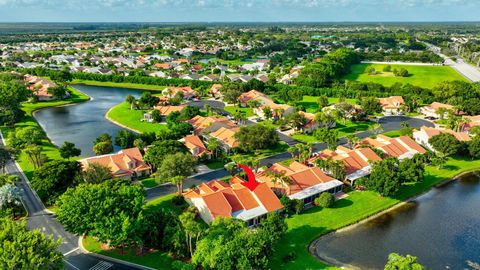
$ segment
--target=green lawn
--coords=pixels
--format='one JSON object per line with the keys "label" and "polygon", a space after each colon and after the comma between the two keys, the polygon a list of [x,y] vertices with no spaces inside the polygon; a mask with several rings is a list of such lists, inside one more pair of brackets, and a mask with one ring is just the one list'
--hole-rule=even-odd
{"label": "green lawn", "polygon": [[217,169],[224,168],[225,162],[222,160],[209,160],[205,162],[204,162],[206,166],[210,169]]}
{"label": "green lawn", "polygon": [[[374,124],[376,123],[372,122],[353,122],[349,120],[348,120],[345,125],[342,123],[337,122],[337,125],[335,129],[338,130],[339,134],[340,137],[344,137],[350,134],[353,134],[357,132],[368,130],[368,128]],[[310,142],[314,143],[319,141],[311,134],[305,134],[297,133],[290,136],[294,139],[308,143]]]}
{"label": "green lawn", "polygon": [[226,106],[225,105],[224,110],[232,115],[237,111],[241,111],[245,113],[247,118],[255,115],[252,108],[246,108],[234,106]]}
{"label": "green lawn", "polygon": [[387,135],[386,136],[394,138],[395,137],[399,137],[403,134],[401,134],[400,130],[395,130],[391,131],[383,133],[383,135]]}
{"label": "green lawn", "polygon": [[76,84],[89,85],[94,86],[115,87],[125,88],[138,89],[156,91],[160,91],[164,90],[164,89],[169,86],[156,85],[152,85],[140,84],[123,82],[119,83],[115,82],[105,82],[89,80],[84,80],[76,79],[71,83]]}
{"label": "green lawn", "polygon": [[[77,90],[70,88],[72,92],[71,98],[66,100],[56,101],[43,102],[31,103],[24,103],[21,109],[25,111],[25,116],[22,120],[15,124],[14,128],[6,127],[4,126],[0,127],[1,130],[5,139],[7,139],[9,133],[13,131],[17,128],[21,128],[31,126],[41,129],[41,128],[32,115],[33,112],[42,108],[65,105],[74,103],[83,102],[89,100],[89,97]],[[46,154],[50,160],[61,159],[60,154],[57,147],[50,142],[46,137],[42,142],[40,146],[42,147],[42,153]],[[22,153],[18,157],[17,161],[27,177],[30,179],[33,175],[34,168],[32,164],[28,161],[27,156]]]}
{"label": "green lawn", "polygon": [[[320,236],[332,231],[354,223],[381,211],[389,208],[401,201],[428,190],[431,187],[462,172],[472,170],[480,170],[480,160],[472,161],[469,159],[455,158],[448,161],[444,168],[440,170],[429,165],[426,169],[426,173],[425,180],[421,183],[414,184],[407,186],[403,186],[397,198],[380,197],[377,193],[367,191],[361,192],[356,191],[350,192],[348,197],[336,202],[333,208],[320,210],[318,207],[314,207],[299,215],[295,215],[287,219],[289,229],[285,236],[277,245],[276,250],[270,264],[270,269],[335,269],[320,262],[308,253],[308,245],[314,240]],[[281,259],[292,251],[296,253],[296,260],[286,263]]]}
{"label": "green lawn", "polygon": [[152,177],[141,180],[140,181],[143,186],[147,188],[151,188],[155,187],[159,185],[158,181],[154,178],[150,178]]}
{"label": "green lawn", "polygon": [[167,129],[167,126],[165,124],[155,123],[151,123],[140,120],[143,119],[143,114],[147,111],[141,110],[131,110],[130,106],[126,101],[120,104],[111,108],[107,113],[107,117],[112,120],[139,133],[152,132],[156,132],[162,129]]}
{"label": "green lawn", "polygon": [[260,159],[264,158],[281,153],[286,152],[288,148],[288,146],[285,142],[280,142],[274,147],[270,149],[263,149],[248,153],[242,153],[230,155],[231,160],[241,160],[244,158],[253,158]]}
{"label": "green lawn", "polygon": [[[402,83],[408,83],[422,87],[431,88],[443,81],[452,81],[456,80],[469,81],[451,67],[445,66],[427,66],[405,65],[391,65],[392,68],[403,68],[407,69],[410,75],[409,77],[395,77],[392,72],[383,72],[383,69],[387,64],[358,64],[351,67],[351,73],[345,76],[344,79],[349,80],[354,80],[364,82],[373,82],[382,84],[386,86],[390,86],[397,82]],[[366,72],[371,66],[381,73],[376,75],[370,75]]]}
{"label": "green lawn", "polygon": [[[316,96],[303,96],[303,97],[302,101],[295,102],[298,106],[299,105],[303,106],[306,110],[306,112],[313,113],[317,112],[319,108],[317,101],[317,99],[320,97]],[[339,98],[328,98],[329,105],[335,104],[339,102]],[[355,99],[346,99],[346,102],[353,104],[357,104],[359,100]]]}

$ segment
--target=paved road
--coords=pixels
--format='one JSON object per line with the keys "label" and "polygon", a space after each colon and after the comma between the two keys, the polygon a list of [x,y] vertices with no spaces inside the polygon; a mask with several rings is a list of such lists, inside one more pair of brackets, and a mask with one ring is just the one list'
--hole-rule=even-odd
{"label": "paved road", "polygon": [[[59,249],[65,257],[65,265],[66,269],[77,270],[112,270],[116,269],[121,270],[131,270],[142,269],[121,264],[108,260],[100,259],[92,255],[85,254],[78,248],[78,237],[66,231],[60,223],[55,218],[55,216],[47,212],[43,204],[36,193],[31,188],[24,174],[20,170],[12,159],[6,166],[6,170],[8,174],[20,176],[21,181],[17,185],[23,189],[23,202],[28,212],[27,225],[30,229],[38,229],[47,235],[53,235],[54,239],[62,238],[62,242]],[[3,137],[0,132],[1,139],[0,144],[4,146]]]}
{"label": "paved road", "polygon": [[445,64],[450,66],[456,70],[469,80],[473,82],[479,82],[480,80],[480,69],[464,61],[461,57],[457,56],[457,61],[454,61],[449,57],[441,53],[441,49],[439,47],[435,46],[432,44],[427,43],[423,42],[430,50],[434,52],[445,60]]}
{"label": "paved road", "polygon": [[[427,120],[404,116],[389,116],[379,119],[379,123],[383,126],[385,132],[401,129],[401,122],[408,122],[411,128],[419,128],[423,126],[434,127],[433,123]],[[230,174],[224,169],[219,169],[207,173],[194,176],[187,179],[184,186],[188,188],[194,185],[198,185],[205,182],[227,176]],[[148,201],[177,192],[176,186],[169,184],[165,184],[148,190],[146,197]],[[288,152],[284,152],[260,160],[260,166],[270,166],[275,163],[292,158]],[[313,153],[325,150],[327,147],[325,143],[318,143],[313,145]],[[374,134],[369,131],[357,132],[356,134],[360,138],[365,138]],[[343,145],[348,142],[344,138],[340,138],[339,145]]]}

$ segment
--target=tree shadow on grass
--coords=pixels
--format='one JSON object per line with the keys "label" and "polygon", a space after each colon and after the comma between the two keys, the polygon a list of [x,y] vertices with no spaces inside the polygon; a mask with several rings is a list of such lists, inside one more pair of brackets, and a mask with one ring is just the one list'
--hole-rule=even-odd
{"label": "tree shadow on grass", "polygon": [[330,208],[334,208],[335,209],[347,207],[353,205],[353,201],[349,200],[351,199],[345,198],[343,199],[341,199],[335,202],[333,206]]}
{"label": "tree shadow on grass", "polygon": [[459,170],[460,168],[458,166],[454,165],[445,165],[441,168],[443,169],[452,171],[453,170]]}

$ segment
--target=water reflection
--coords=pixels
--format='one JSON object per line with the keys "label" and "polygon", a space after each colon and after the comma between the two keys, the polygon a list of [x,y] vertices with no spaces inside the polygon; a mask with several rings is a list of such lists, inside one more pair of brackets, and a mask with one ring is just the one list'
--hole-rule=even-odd
{"label": "water reflection", "polygon": [[[403,254],[411,254],[419,257],[419,261],[430,269],[471,269],[475,262],[480,262],[480,181],[477,175],[469,174],[456,181],[442,187],[433,189],[429,192],[419,197],[415,201],[352,229],[340,232],[326,236],[319,241],[316,250],[317,254],[325,260],[345,265],[353,265],[362,269],[382,269],[390,252],[397,252]],[[473,262],[469,266],[468,261]]]}
{"label": "water reflection", "polygon": [[102,133],[107,133],[113,136],[122,128],[106,120],[104,116],[110,108],[124,101],[127,95],[133,95],[137,97],[141,94],[141,91],[132,89],[75,85],[74,87],[90,96],[93,99],[84,103],[68,106],[43,109],[35,113],[35,117],[53,143],[60,146],[65,141],[69,141],[75,143],[82,151],[82,156],[89,156],[93,155],[92,146],[96,137]]}

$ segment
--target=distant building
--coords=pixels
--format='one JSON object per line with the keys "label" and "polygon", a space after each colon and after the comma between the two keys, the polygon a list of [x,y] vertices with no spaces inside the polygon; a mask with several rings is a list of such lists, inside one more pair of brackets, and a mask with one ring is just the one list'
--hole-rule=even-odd
{"label": "distant building", "polygon": [[259,91],[255,90],[251,90],[249,91],[244,93],[239,96],[239,101],[241,106],[246,107],[248,103],[248,102],[253,100],[258,101],[258,102],[260,106],[265,105],[269,103],[273,103],[275,101],[269,97],[265,94]]}
{"label": "distant building", "polygon": [[32,91],[39,101],[50,101],[55,99],[56,98],[52,95],[54,94],[49,93],[49,89],[53,87],[57,87],[57,86],[53,81],[43,78],[35,76],[29,75],[28,74],[24,76],[24,80],[27,85],[27,88]]}
{"label": "distant building", "polygon": [[379,103],[381,104],[384,115],[399,115],[403,113],[402,109],[405,104],[404,100],[402,96],[392,96],[384,98],[379,98]]}
{"label": "distant building", "polygon": [[430,105],[422,107],[418,111],[426,117],[430,117],[438,119],[439,118],[446,117],[448,116],[446,112],[443,116],[439,115],[438,111],[441,109],[449,110],[453,110],[454,108],[454,106],[437,102],[434,102],[430,104]]}
{"label": "distant building", "polygon": [[205,117],[198,115],[187,121],[194,127],[194,134],[199,135],[208,134],[214,132],[223,127],[228,128],[233,128],[238,126],[229,119],[230,118],[225,117],[209,116]]}
{"label": "distant building", "polygon": [[190,100],[198,96],[197,92],[190,87],[168,87],[163,90],[162,89],[162,94],[167,97],[171,98],[176,96],[179,93],[181,93],[183,97],[183,99],[188,100]]}

